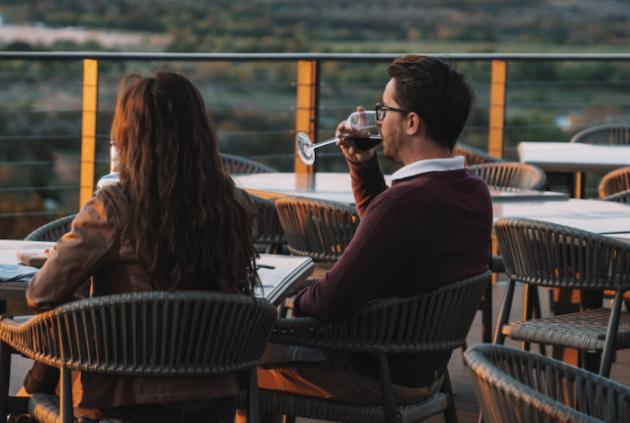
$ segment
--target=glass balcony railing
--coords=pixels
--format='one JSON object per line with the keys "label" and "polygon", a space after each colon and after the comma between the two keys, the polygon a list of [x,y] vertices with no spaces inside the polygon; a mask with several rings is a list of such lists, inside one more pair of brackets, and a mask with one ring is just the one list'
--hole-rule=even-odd
{"label": "glass balcony railing", "polygon": [[[283,171],[293,171],[296,167],[294,144],[296,131],[310,131],[316,140],[326,139],[333,134],[337,124],[359,105],[371,109],[380,99],[387,80],[386,66],[399,54],[224,54],[48,52],[0,52],[0,238],[22,238],[33,229],[55,218],[78,212],[80,205],[80,186],[88,193],[109,168],[109,129],[112,121],[119,81],[130,71],[148,75],[160,67],[182,72],[199,87],[216,129],[222,152],[247,157]],[[630,96],[625,88],[630,82],[630,54],[453,54],[436,56],[455,61],[477,94],[478,101],[460,138],[461,142],[509,159],[516,159],[516,145],[521,141],[567,141],[580,129],[600,124],[628,122],[630,115]],[[346,171],[345,161],[336,147],[325,147],[318,156],[317,171]],[[85,98],[91,89],[97,99],[95,121],[86,126],[86,115],[92,112]],[[89,84],[86,60],[94,61],[96,84]],[[384,160],[385,171],[392,172],[397,166]]]}

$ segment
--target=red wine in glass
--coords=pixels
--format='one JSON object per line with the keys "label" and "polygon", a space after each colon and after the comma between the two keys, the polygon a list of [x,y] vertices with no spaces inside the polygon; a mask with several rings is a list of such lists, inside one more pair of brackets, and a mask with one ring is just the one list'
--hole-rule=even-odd
{"label": "red wine in glass", "polygon": [[[376,113],[372,111],[353,112],[345,122],[344,132],[341,139],[348,144],[361,150],[366,151],[374,147],[383,141],[379,133],[376,121]],[[315,160],[315,151],[316,149],[338,142],[339,138],[331,139],[313,144],[308,136],[304,133],[297,134],[296,143],[298,152],[303,162],[308,165],[312,165]]]}
{"label": "red wine in glass", "polygon": [[342,136],[342,140],[348,144],[361,150],[366,151],[371,149],[382,142],[382,137],[379,135],[375,135],[367,137],[347,136]]}

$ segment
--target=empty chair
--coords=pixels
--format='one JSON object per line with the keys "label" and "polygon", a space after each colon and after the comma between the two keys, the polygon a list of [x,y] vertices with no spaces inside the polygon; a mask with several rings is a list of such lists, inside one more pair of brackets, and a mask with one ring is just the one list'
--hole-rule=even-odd
{"label": "empty chair", "polygon": [[284,248],[287,244],[286,238],[280,221],[274,200],[266,199],[249,194],[257,208],[257,226],[258,236],[255,242],[259,252],[272,253],[282,253]]}
{"label": "empty chair", "polygon": [[[336,262],[348,246],[357,229],[360,219],[355,207],[336,203],[299,197],[286,197],[276,200],[276,206],[288,245],[289,251],[293,254],[312,258],[316,262]],[[307,284],[323,277],[326,271],[325,269],[316,269],[312,276],[307,280]]]}
{"label": "empty chair", "polygon": [[620,168],[605,175],[600,183],[598,190],[600,200],[610,196],[630,189],[630,167],[626,167],[624,168]]}
{"label": "empty chair", "polygon": [[372,354],[377,357],[378,371],[385,404],[378,406],[351,404],[287,393],[259,389],[259,395],[261,411],[277,414],[341,422],[367,423],[372,422],[418,422],[443,412],[447,423],[457,421],[451,386],[447,369],[441,390],[422,402],[398,407],[394,401],[386,355],[393,353],[399,354],[450,351],[463,345],[476,313],[482,295],[491,278],[491,271],[444,286],[431,293],[420,296],[407,298],[385,298],[373,300],[351,320],[337,323],[328,323],[309,317],[290,319],[279,319],[271,339],[273,343],[305,346],[332,351]]}
{"label": "empty chair", "polygon": [[27,241],[46,241],[55,242],[59,240],[62,236],[71,231],[71,224],[77,214],[75,214],[57,219],[42,226],[31,233],[24,239]]}
{"label": "empty chair", "polygon": [[479,164],[488,163],[505,162],[502,159],[492,156],[485,152],[479,149],[460,143],[458,143],[454,146],[453,153],[456,156],[463,156],[465,159],[465,165],[468,166]]}
{"label": "empty chair", "polygon": [[258,162],[241,157],[222,153],[221,156],[224,167],[227,172],[232,175],[263,173],[272,173],[279,172],[275,169]]}
{"label": "empty chair", "polygon": [[478,344],[466,351],[465,358],[485,423],[530,422],[564,423],[569,422],[603,422],[616,423],[627,422],[630,417],[630,388],[595,374],[544,356],[499,345]]}
{"label": "empty chair", "polygon": [[601,145],[630,145],[630,125],[604,125],[590,128],[581,131],[572,137],[571,142]]}
{"label": "empty chair", "polygon": [[310,257],[315,261],[337,261],[348,245],[355,233],[360,220],[356,207],[336,203],[299,197],[285,197],[276,200],[276,205],[281,222],[284,229],[289,246],[289,251],[296,255]]}
{"label": "empty chair", "polygon": [[[42,422],[73,422],[71,370],[122,376],[169,378],[207,376],[233,373],[248,372],[247,385],[248,421],[258,421],[256,367],[259,363],[277,317],[277,310],[266,300],[243,295],[193,291],[172,292],[146,292],[98,297],[66,304],[21,323],[5,317],[0,320],[1,360],[2,398],[8,398],[9,409],[16,400],[8,397],[9,380],[11,367],[10,350],[14,349],[28,357],[61,369],[61,398],[44,394],[34,394],[29,402],[29,415]],[[8,402],[3,400],[0,404],[0,415],[6,420]]]}
{"label": "empty chair", "polygon": [[[526,219],[500,219],[494,227],[508,277],[508,281],[495,335],[495,343],[502,344],[506,336],[527,343],[538,343],[576,349],[585,352],[604,352],[599,371],[604,378],[610,375],[613,351],[630,347],[630,314],[621,311],[623,294],[630,288],[630,244],[604,236],[556,224]],[[613,290],[615,294],[612,311],[601,306],[585,311],[546,318],[509,323],[509,318],[516,281],[520,282],[532,287],[563,288],[596,291]]]}
{"label": "empty chair", "polygon": [[537,190],[542,188],[546,181],[546,176],[543,170],[535,166],[518,163],[503,162],[501,163],[489,163],[469,166],[469,169],[473,171],[485,181],[487,185],[492,186],[506,188],[513,188]]}

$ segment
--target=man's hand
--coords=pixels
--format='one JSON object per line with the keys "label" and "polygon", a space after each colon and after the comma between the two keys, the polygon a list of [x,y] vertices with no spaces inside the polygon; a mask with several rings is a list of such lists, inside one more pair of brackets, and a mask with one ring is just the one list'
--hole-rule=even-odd
{"label": "man's hand", "polygon": [[[340,147],[344,154],[347,159],[352,162],[364,162],[368,161],[374,157],[375,151],[373,148],[369,150],[365,151],[359,149],[351,146],[344,142],[341,138],[344,130],[346,121],[342,121],[338,126],[336,132],[335,137],[340,139],[336,144],[336,145]],[[361,107],[357,107],[357,111],[360,112],[365,111],[365,109]]]}

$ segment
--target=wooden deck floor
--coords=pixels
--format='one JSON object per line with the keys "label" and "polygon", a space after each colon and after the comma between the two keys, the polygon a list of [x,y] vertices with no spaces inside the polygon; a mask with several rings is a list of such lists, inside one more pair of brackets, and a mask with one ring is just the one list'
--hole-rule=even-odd
{"label": "wooden deck floor", "polygon": [[[463,363],[461,350],[454,351],[448,368],[456,395],[455,399],[459,423],[473,423],[478,421],[479,407],[472,386],[468,370]],[[10,394],[15,395],[22,385],[24,377],[32,365],[32,361],[23,357],[13,356],[12,363],[12,371],[10,383]],[[616,361],[613,365],[611,379],[626,385],[630,385],[630,349],[618,352]],[[517,287],[516,294],[512,309],[512,320],[522,319],[523,311],[523,291],[522,287]],[[495,320],[502,302],[505,288],[504,283],[493,286],[493,316]],[[481,315],[479,311],[468,338],[468,347],[481,342]],[[544,316],[549,313],[548,295],[541,295],[541,306]],[[436,423],[444,421],[443,416],[439,415],[426,421]],[[507,340],[506,344],[520,349],[520,343]],[[296,419],[301,423],[308,423],[317,421],[308,419]],[[539,351],[534,346],[531,351]]]}

